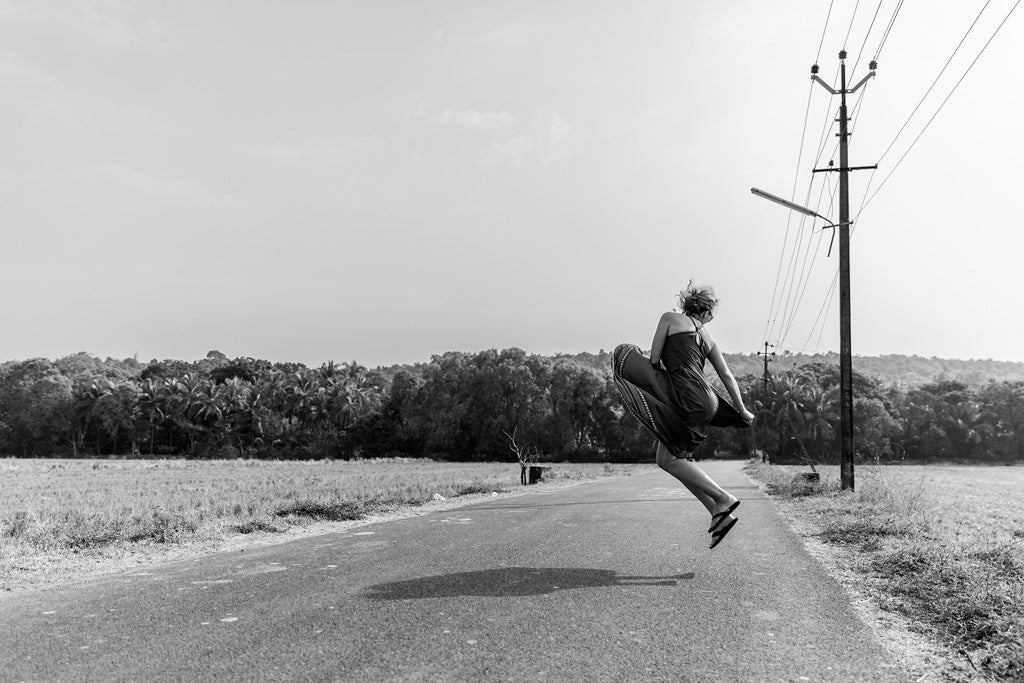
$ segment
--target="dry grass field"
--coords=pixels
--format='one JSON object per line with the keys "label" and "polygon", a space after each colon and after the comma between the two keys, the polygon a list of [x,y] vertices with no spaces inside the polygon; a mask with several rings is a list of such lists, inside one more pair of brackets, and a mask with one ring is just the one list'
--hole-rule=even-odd
{"label": "dry grass field", "polygon": [[[517,463],[448,463],[417,459],[342,461],[218,461],[126,459],[94,460],[0,459],[0,591],[38,587],[98,571],[120,569],[144,562],[222,547],[224,541],[279,535],[319,523],[352,520],[434,500],[436,494],[447,499],[477,493],[489,494],[521,489]],[[554,464],[548,479],[556,482],[620,474],[628,467],[591,464]]]}
{"label": "dry grass field", "polygon": [[863,577],[862,583],[879,606],[904,616],[948,651],[950,666],[940,674],[947,680],[1024,681],[1024,495],[1024,467],[921,466],[857,466],[855,493],[839,492],[839,468],[819,467],[823,480],[813,487],[796,481],[793,475],[807,468],[752,465],[749,473],[766,484],[767,491],[785,499],[784,510],[810,524],[808,533],[841,550],[843,562]]}

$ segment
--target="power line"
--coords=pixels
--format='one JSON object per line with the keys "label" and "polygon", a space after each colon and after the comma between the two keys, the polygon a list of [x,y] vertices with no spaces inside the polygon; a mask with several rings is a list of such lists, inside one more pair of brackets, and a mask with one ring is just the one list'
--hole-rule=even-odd
{"label": "power line", "polygon": [[832,282],[827,292],[822,306],[808,336],[805,346],[809,345],[810,339],[814,332],[814,328],[824,312],[825,313],[815,346],[815,354],[820,346],[821,338],[827,323],[828,313],[830,312],[836,289],[836,285],[838,281],[839,270],[837,266]]}
{"label": "power line", "polygon": [[[901,126],[900,130],[878,160],[881,160],[889,152],[912,118],[929,94],[934,88],[940,78],[946,70],[979,20],[981,15],[985,10],[991,0],[988,0],[970,26],[929,88],[908,117],[906,122]],[[1009,17],[1019,4],[1019,1],[1011,8],[1006,17],[996,30],[963,75],[954,88],[943,102],[942,107],[966,76],[966,73],[970,71],[981,55]],[[811,327],[810,335],[805,346],[809,343],[819,320],[821,319],[822,311],[829,307],[834,297],[835,287],[834,289],[835,279],[832,284],[823,306]],[[868,195],[874,180],[876,171],[873,171],[868,180],[862,200],[857,212],[857,220],[866,206],[875,195],[873,194],[868,199]],[[902,0],[896,7],[890,20],[876,53],[880,52],[898,15],[902,4]],[[792,325],[795,321],[797,312],[802,296],[798,298],[797,306],[793,309],[793,314],[790,318],[781,339],[787,337]],[[863,101],[863,97],[865,93],[864,92],[854,108],[854,115],[858,111]],[[940,107],[931,118],[925,128],[925,130],[941,109],[941,105]],[[909,148],[896,164],[897,167],[902,160],[909,152]],[[911,146],[912,147],[923,134],[923,129]],[[824,330],[824,323],[819,334],[819,342]],[[883,182],[895,171],[895,166]],[[851,236],[856,227],[857,226],[851,226]],[[874,192],[876,193],[881,190],[881,186]],[[865,37],[865,44],[868,37]],[[863,43],[861,48],[863,51]]]}
{"label": "power line", "polygon": [[[785,235],[777,266],[777,271],[765,328],[765,338],[778,333],[781,340],[788,336],[797,318],[809,286],[823,236],[820,230],[815,244],[813,225],[804,241],[801,232],[806,223],[806,217],[801,221],[797,235],[790,241],[792,229],[792,212],[788,215]],[[837,121],[830,105],[821,132],[814,164],[820,162],[825,151],[828,133]],[[799,175],[799,164],[802,159],[810,108],[810,97],[809,93],[798,160],[798,167],[791,196],[794,201]],[[879,1],[859,51],[862,54],[879,15],[883,0]],[[834,5],[834,0],[829,7],[816,58],[817,63],[821,51]],[[846,37],[847,42],[854,26],[859,6],[858,0],[850,20]],[[808,204],[813,191],[813,175],[808,184],[804,204]],[[817,202],[819,208],[825,195],[826,185],[823,181]],[[862,92],[853,111],[858,109],[864,96]],[[834,189],[828,193],[831,202],[834,198]],[[840,70],[837,66],[836,76],[838,80]]]}
{"label": "power line", "polygon": [[[813,238],[813,229],[807,236],[807,245],[804,249],[804,257],[801,265],[799,277],[791,277],[788,282],[789,286],[787,293],[786,304],[783,310],[779,339],[780,343],[784,341],[793,320],[799,307],[800,298],[798,295],[796,304],[790,315],[790,303],[792,300],[795,282],[796,289],[800,290],[800,283],[805,281],[805,276],[809,276],[810,270],[807,266],[807,257]],[[799,248],[794,249],[793,258],[795,259]],[[819,195],[823,194],[825,186],[823,182],[822,189]],[[821,200],[820,195],[817,203],[820,208]],[[813,261],[810,267],[813,268]]]}
{"label": "power line", "polygon": [[870,35],[884,0],[880,0],[870,23],[866,33],[852,70],[855,72],[863,55],[864,48]]}
{"label": "power line", "polygon": [[899,0],[887,27],[874,53],[873,59],[877,60],[881,53],[883,47],[887,40],[891,30],[902,7],[904,0]]}
{"label": "power line", "polygon": [[1017,0],[974,59],[915,139],[886,176],[875,191],[865,203],[861,209],[866,208],[886,183],[926,131],[969,73],[1006,22],[1022,0]]}
{"label": "power line", "polygon": [[850,34],[852,30],[854,22],[859,6],[860,0],[857,0],[853,12],[851,16],[850,25],[847,33],[843,43],[843,49],[845,49],[848,42]]}
{"label": "power line", "polygon": [[[792,227],[792,212],[788,213],[782,249],[780,253],[776,276],[769,308],[769,313],[766,322],[764,337],[767,338],[775,332],[775,326],[782,304],[779,298],[779,281],[783,271],[783,265],[790,242],[790,235]],[[808,124],[812,92],[814,87],[812,82],[809,89],[801,140],[791,196],[791,200],[795,200],[797,186]],[[819,141],[814,166],[819,163],[824,149],[827,134],[831,127],[828,123],[836,121],[828,109]],[[808,184],[805,203],[809,200],[813,187],[813,177]],[[823,42],[832,8],[831,2],[822,35]],[[787,278],[782,280],[782,291],[786,290],[790,266],[786,266]],[[798,249],[799,237],[799,231],[793,242],[793,250]],[[837,67],[834,83],[839,80],[839,67]],[[801,229],[806,219],[801,219]],[[790,256],[790,265],[794,257]],[[819,45],[819,57],[821,46]]]}
{"label": "power line", "polygon": [[819,61],[825,35],[828,26],[829,20],[834,2],[834,0],[831,0],[823,29],[821,38],[815,60],[815,64]]}
{"label": "power line", "polygon": [[892,140],[878,159],[880,163],[892,148],[911,120],[927,97],[931,92],[954,58],[981,17],[981,16],[992,0],[987,0],[982,8],[951,54],[942,68]]}
{"label": "power line", "polygon": [[819,230],[817,234],[817,240],[814,244],[814,254],[810,255],[814,232],[809,236],[803,256],[803,263],[800,276],[795,287],[796,294],[792,312],[787,321],[780,337],[780,342],[784,342],[788,337],[790,331],[796,319],[810,280],[810,276],[813,271],[815,260],[820,251],[823,232]]}
{"label": "power line", "polygon": [[[810,277],[819,254],[824,233],[825,225],[818,231],[818,238],[813,256],[808,262],[805,254],[805,262],[809,264],[805,272],[801,272],[802,288],[798,285],[799,293],[790,318],[781,337],[780,341],[784,341],[788,336],[791,329],[794,323],[810,282]],[[831,216],[835,190],[830,188],[829,194],[830,200],[830,206],[829,213]],[[824,194],[826,184],[823,182],[821,195]],[[810,237],[808,243],[808,252],[810,245]],[[819,197],[819,207],[822,199]]]}
{"label": "power line", "polygon": [[[787,250],[790,244],[789,237],[791,227],[792,213],[790,213],[784,238],[783,248],[780,257],[768,320],[765,333],[766,339],[776,332],[775,325],[781,312],[784,324],[788,306],[784,312],[782,300],[779,296],[779,288],[778,279],[782,272],[782,265],[785,261]],[[827,138],[827,134],[835,120],[832,115],[832,111],[830,107],[826,112],[826,118],[821,133],[814,165],[818,165],[821,160]],[[794,260],[799,249],[800,238],[798,233],[792,244],[793,251],[790,256],[789,263],[786,269],[786,276],[782,283],[782,291],[786,293],[788,287],[791,291],[791,283],[790,274],[793,270]],[[808,205],[813,189],[814,177],[809,180],[803,203]],[[798,164],[797,175],[794,179],[794,186],[791,198],[795,200],[795,192],[799,169]],[[801,231],[806,221],[806,217],[802,217],[800,227]],[[835,81],[839,79],[839,68],[837,67]],[[805,113],[805,126],[804,137],[806,137],[806,118],[809,114]],[[803,137],[801,143],[801,159],[803,142]],[[809,93],[808,108],[809,113],[810,99]]]}
{"label": "power line", "polygon": [[[795,242],[794,247],[790,255],[790,261],[787,270],[784,305],[780,303],[780,310],[782,321],[779,331],[784,327],[789,308],[789,304],[792,298],[792,292],[795,275],[796,266],[801,248],[799,243]],[[798,240],[802,242],[803,228],[808,217],[804,216],[801,219],[800,230]]]}
{"label": "power line", "polygon": [[[800,275],[795,279],[797,292],[795,304],[792,309],[788,308],[790,299],[787,298],[778,339],[780,343],[784,342],[796,320],[799,311],[810,282],[810,276],[816,262],[814,259],[808,260],[807,256],[812,238],[809,234],[803,262],[800,271]],[[825,182],[823,181],[815,207],[815,211],[821,212],[826,187],[827,177]],[[829,184],[828,198],[829,202],[829,210],[825,213],[832,215],[834,207],[834,200],[836,189]],[[860,108],[866,95],[867,87],[860,91],[853,109],[854,117]],[[819,230],[819,237],[814,254],[815,258],[820,252],[822,234]],[[809,201],[812,187],[809,187],[805,205],[810,206]],[[786,291],[787,284],[791,284],[791,280],[783,283],[783,291]],[[834,158],[836,150],[834,148],[832,156]],[[790,292],[794,291],[791,287]],[[838,149],[838,140],[836,145]]]}
{"label": "power line", "polygon": [[[792,211],[788,216],[783,248],[780,254],[779,262],[769,309],[769,313],[764,336],[767,337],[770,329],[775,304],[775,300],[778,289],[779,278],[782,270],[782,263],[784,259],[786,246],[789,234],[792,216]],[[801,139],[793,184],[793,194],[795,195],[796,186],[799,177],[799,173],[810,110],[811,98],[813,90],[813,81],[810,86],[801,136]]]}

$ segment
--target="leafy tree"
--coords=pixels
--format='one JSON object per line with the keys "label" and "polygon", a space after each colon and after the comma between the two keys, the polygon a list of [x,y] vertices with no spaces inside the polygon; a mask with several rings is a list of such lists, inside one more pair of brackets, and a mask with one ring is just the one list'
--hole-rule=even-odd
{"label": "leafy tree", "polygon": [[992,381],[979,390],[977,395],[981,411],[991,416],[992,431],[986,442],[988,447],[987,456],[992,459],[1007,462],[1024,462],[1024,381],[998,382]]}
{"label": "leafy tree", "polygon": [[876,398],[865,398],[855,397],[853,409],[854,415],[854,444],[856,455],[878,461],[895,456],[896,445],[902,432],[902,426],[898,419],[893,416],[883,400]]}
{"label": "leafy tree", "polygon": [[75,446],[70,426],[73,411],[72,384],[48,359],[37,358],[24,361],[4,363],[0,368],[0,451],[27,456],[56,454],[65,442]]}

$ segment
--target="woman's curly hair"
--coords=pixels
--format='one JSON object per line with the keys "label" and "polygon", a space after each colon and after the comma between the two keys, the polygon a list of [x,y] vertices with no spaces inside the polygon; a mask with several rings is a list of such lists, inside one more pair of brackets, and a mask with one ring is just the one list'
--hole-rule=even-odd
{"label": "woman's curly hair", "polygon": [[684,314],[692,316],[698,316],[708,312],[713,313],[719,302],[714,290],[710,285],[695,286],[691,279],[686,288],[682,290],[676,295],[679,306]]}

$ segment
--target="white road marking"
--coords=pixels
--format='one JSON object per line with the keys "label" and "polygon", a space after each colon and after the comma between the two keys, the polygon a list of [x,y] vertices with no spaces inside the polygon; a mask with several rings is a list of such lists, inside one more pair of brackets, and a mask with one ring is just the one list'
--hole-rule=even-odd
{"label": "white road marking", "polygon": [[262,565],[257,565],[252,567],[241,569],[237,572],[240,575],[253,575],[277,572],[287,571],[287,567],[274,563],[269,563]]}
{"label": "white road marking", "polygon": [[220,622],[227,623],[238,621],[238,617],[227,617],[219,619]]}

